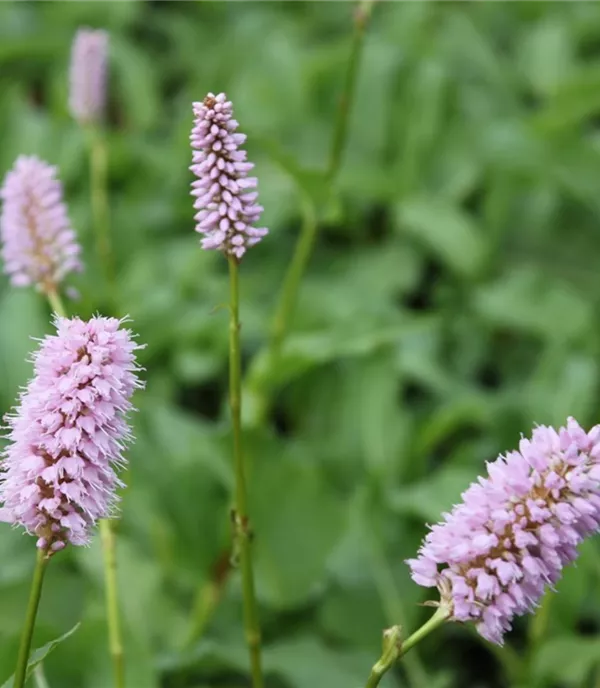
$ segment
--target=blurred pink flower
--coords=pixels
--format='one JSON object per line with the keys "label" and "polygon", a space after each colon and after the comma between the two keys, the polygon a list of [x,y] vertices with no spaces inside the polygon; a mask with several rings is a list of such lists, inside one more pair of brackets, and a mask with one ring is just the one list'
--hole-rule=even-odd
{"label": "blurred pink flower", "polygon": [[77,31],[72,48],[70,70],[70,87],[69,104],[72,116],[82,125],[99,122],[103,117],[106,104],[106,93],[108,50],[109,35],[106,31],[84,28]]}
{"label": "blurred pink flower", "polygon": [[20,156],[6,176],[0,192],[2,203],[2,212],[0,216],[0,233],[4,270],[10,277],[12,284],[16,286],[34,285],[43,290],[56,287],[67,273],[82,269],[79,257],[81,250],[69,220],[63,198],[62,186],[57,177],[57,169],[34,156]]}

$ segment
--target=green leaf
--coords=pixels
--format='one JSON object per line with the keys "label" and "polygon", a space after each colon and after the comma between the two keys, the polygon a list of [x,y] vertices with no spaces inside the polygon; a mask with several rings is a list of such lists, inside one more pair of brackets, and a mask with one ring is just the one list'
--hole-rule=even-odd
{"label": "green leaf", "polygon": [[31,291],[13,289],[6,292],[0,300],[0,323],[10,323],[10,327],[0,327],[0,378],[2,382],[0,389],[0,401],[4,407],[11,406],[15,403],[19,388],[24,385],[32,370],[30,359],[31,352],[37,348],[37,344],[33,338],[42,335],[44,331],[44,319],[50,317],[43,314],[44,305],[42,296]]}
{"label": "green leaf", "polygon": [[568,77],[573,67],[573,59],[572,36],[567,25],[561,17],[554,15],[544,20],[527,33],[522,47],[520,63],[523,71],[536,93],[545,96],[554,94],[561,85]]}
{"label": "green leaf", "polygon": [[[40,664],[56,647],[67,639],[76,632],[80,625],[78,622],[74,627],[59,637],[49,642],[33,651],[30,656],[27,667],[27,678],[31,675],[36,666]],[[14,682],[14,676],[12,676],[3,684],[1,688],[13,688]]]}
{"label": "green leaf", "polygon": [[475,298],[475,307],[480,316],[485,320],[498,326],[505,327],[540,336],[546,339],[566,341],[577,335],[582,335],[588,332],[588,324],[592,316],[591,303],[583,298],[570,284],[561,282],[537,269],[527,266],[510,268],[499,278],[478,292]]}
{"label": "green leaf", "polygon": [[459,500],[462,493],[476,477],[476,472],[472,470],[451,466],[437,471],[434,475],[421,482],[397,489],[390,494],[389,498],[391,507],[398,513],[411,514],[429,522],[439,520],[440,514],[448,509]]}
{"label": "green leaf", "polygon": [[403,202],[397,209],[397,219],[400,231],[407,232],[445,263],[452,270],[463,276],[475,276],[482,267],[485,256],[483,238],[473,220],[457,207],[450,203],[433,198],[421,197]]}
{"label": "green leaf", "polygon": [[546,106],[532,118],[532,123],[536,131],[546,135],[568,130],[596,113],[600,105],[600,62],[591,62],[582,67],[558,88]]}
{"label": "green leaf", "polygon": [[306,461],[299,461],[283,456],[263,457],[253,470],[251,493],[251,515],[256,534],[255,556],[259,594],[271,604],[280,608],[291,608],[304,602],[324,580],[327,562],[343,532],[344,507],[340,499],[326,486],[317,466]]}
{"label": "green leaf", "polygon": [[563,636],[548,640],[538,651],[534,657],[532,671],[534,679],[541,680],[546,680],[566,686],[575,688],[582,685],[593,669],[600,664],[600,641],[592,637]]}
{"label": "green leaf", "polygon": [[327,201],[329,194],[328,186],[325,174],[322,170],[308,169],[301,166],[293,155],[282,149],[280,145],[274,140],[264,137],[254,137],[254,142],[285,172],[294,180],[300,190],[301,190],[317,205],[321,206]]}

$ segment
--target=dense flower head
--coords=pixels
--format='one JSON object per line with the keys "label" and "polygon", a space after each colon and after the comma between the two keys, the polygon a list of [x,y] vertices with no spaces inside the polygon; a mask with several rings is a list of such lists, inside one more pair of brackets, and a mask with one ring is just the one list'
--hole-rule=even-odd
{"label": "dense flower head", "polygon": [[600,523],[600,424],[586,433],[573,418],[569,418],[566,426],[557,430],[543,426],[535,428],[531,439],[522,438],[518,449],[488,464],[488,476],[471,485],[462,496],[464,501],[445,516],[442,522],[432,527],[420,549],[418,557],[408,561],[414,580],[420,585],[439,588],[444,605],[450,610],[451,619],[459,621],[475,621],[480,635],[500,645],[513,617],[532,611],[545,591],[559,580],[562,568],[576,559],[578,546],[585,537],[597,531]]}
{"label": "dense flower head", "polygon": [[82,269],[79,256],[81,250],[69,220],[63,198],[62,184],[57,177],[57,169],[34,156],[20,156],[6,176],[0,192],[2,203],[2,212],[0,216],[0,236],[2,240],[2,255],[5,273],[9,275],[13,286],[35,285],[44,291],[53,288],[70,272]]}
{"label": "dense flower head", "polygon": [[77,31],[72,47],[70,70],[70,85],[69,104],[72,116],[81,124],[91,124],[99,122],[103,117],[106,101],[107,63],[109,34],[103,30],[94,30],[85,28]]}
{"label": "dense flower head", "polygon": [[117,499],[115,491],[120,482],[114,470],[124,463],[123,446],[131,437],[126,415],[132,408],[130,398],[135,389],[143,386],[138,378],[135,351],[141,347],[132,339],[131,331],[120,328],[122,321],[114,318],[95,317],[87,321],[57,317],[57,333],[44,339],[34,357],[34,377],[22,394],[16,413],[7,418],[10,442],[4,453],[3,473],[0,477],[0,519],[21,526],[38,537],[37,546],[50,552],[60,550],[68,543],[79,545],[86,544],[96,520],[110,515]]}
{"label": "dense flower head", "polygon": [[192,195],[196,197],[194,208],[198,211],[194,218],[197,222],[196,231],[205,236],[200,245],[205,249],[216,249],[240,259],[248,248],[259,242],[267,233],[267,229],[254,227],[264,209],[257,202],[257,178],[247,176],[254,165],[246,160],[247,153],[239,147],[245,142],[246,136],[236,132],[238,125],[232,114],[232,104],[223,93],[216,95],[209,93],[203,101],[193,103],[194,123],[190,139],[193,151],[193,163],[190,168],[198,179],[192,185]]}

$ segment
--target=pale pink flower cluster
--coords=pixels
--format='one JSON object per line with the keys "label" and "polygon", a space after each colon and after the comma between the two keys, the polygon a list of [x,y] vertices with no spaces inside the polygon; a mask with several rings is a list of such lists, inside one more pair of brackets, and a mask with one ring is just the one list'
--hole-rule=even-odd
{"label": "pale pink flower cluster", "polygon": [[131,434],[125,415],[132,409],[130,398],[135,389],[141,386],[134,352],[141,347],[132,339],[131,332],[120,327],[123,322],[114,318],[96,317],[88,320],[56,318],[57,333],[44,339],[34,357],[34,377],[22,394],[16,413],[8,418],[10,443],[4,453],[3,472],[0,476],[0,519],[19,525],[38,537],[38,547],[55,552],[69,543],[80,545],[88,543],[91,530],[97,520],[109,516],[116,500],[116,488],[120,483],[114,470],[124,463],[122,451]]}
{"label": "pale pink flower cluster", "polygon": [[544,426],[535,428],[531,440],[522,438],[518,451],[512,451],[488,465],[488,476],[471,485],[462,496],[463,500],[427,535],[417,558],[409,561],[413,579],[420,585],[439,588],[442,599],[441,604],[451,610],[451,619],[459,621],[474,621],[481,636],[500,645],[513,617],[532,611],[545,591],[560,579],[562,568],[578,557],[577,547],[587,536],[598,531],[600,522],[600,424],[585,432],[572,417],[566,426],[558,430]]}

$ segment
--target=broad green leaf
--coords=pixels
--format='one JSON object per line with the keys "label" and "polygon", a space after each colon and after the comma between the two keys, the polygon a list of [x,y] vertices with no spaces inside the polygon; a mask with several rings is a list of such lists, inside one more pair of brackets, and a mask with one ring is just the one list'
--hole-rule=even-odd
{"label": "broad green leaf", "polygon": [[[271,604],[281,609],[292,608],[303,603],[323,585],[328,560],[342,534],[344,510],[341,500],[327,488],[317,465],[295,457],[271,456],[256,462],[252,474],[251,515],[256,534],[255,559],[259,594]],[[289,556],[291,544],[294,556]]]}

